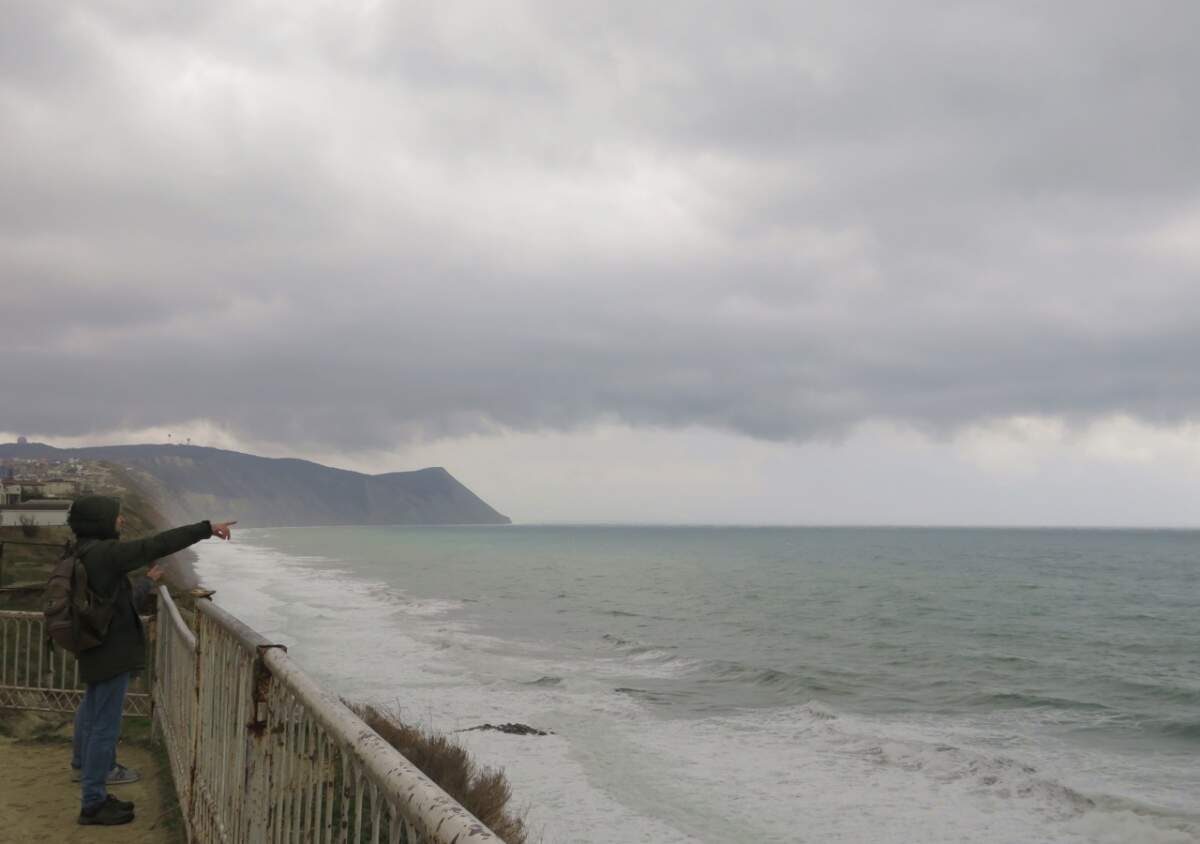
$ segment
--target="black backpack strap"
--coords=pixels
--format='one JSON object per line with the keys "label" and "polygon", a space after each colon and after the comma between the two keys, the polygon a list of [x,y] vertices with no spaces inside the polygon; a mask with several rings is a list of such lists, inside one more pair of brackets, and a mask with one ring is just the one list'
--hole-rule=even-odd
{"label": "black backpack strap", "polygon": [[[74,649],[78,650],[80,637],[80,625],[79,614],[73,609],[70,614],[71,620],[72,640],[71,644]],[[71,588],[70,592],[73,597],[77,586],[76,581],[76,567],[72,564],[71,571]],[[76,551],[73,555],[76,561],[79,565],[83,564]]]}
{"label": "black backpack strap", "polygon": [[[101,541],[91,538],[78,541],[71,553],[85,569],[86,575],[86,566],[83,560],[83,554],[92,547]],[[114,589],[112,595],[107,596],[92,588],[89,574],[87,590],[89,596],[105,604],[111,604],[115,602],[120,587],[119,580]],[[74,580],[72,586],[74,591],[75,585]]]}

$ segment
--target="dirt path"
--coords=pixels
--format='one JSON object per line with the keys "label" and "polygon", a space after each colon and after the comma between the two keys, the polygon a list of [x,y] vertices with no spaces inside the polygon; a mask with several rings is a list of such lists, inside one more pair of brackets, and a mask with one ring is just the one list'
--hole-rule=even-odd
{"label": "dirt path", "polygon": [[79,811],[80,787],[70,781],[70,745],[63,743],[30,742],[0,737],[0,844],[37,844],[41,842],[121,842],[125,844],[174,844],[182,838],[164,826],[165,808],[161,799],[157,763],[148,751],[140,747],[121,744],[118,755],[120,761],[142,773],[143,779],[136,783],[112,788],[112,793],[119,798],[136,802],[136,818],[131,824],[117,827],[79,826],[76,821]]}

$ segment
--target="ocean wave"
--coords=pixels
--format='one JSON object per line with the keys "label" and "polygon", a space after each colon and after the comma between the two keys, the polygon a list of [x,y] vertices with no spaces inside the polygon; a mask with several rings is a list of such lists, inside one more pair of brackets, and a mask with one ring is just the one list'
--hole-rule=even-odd
{"label": "ocean wave", "polygon": [[[601,638],[637,663],[652,663],[669,666],[677,679],[707,687],[717,684],[753,688],[767,694],[773,700],[793,701],[802,696],[806,698],[816,694],[838,693],[839,689],[832,683],[814,676],[776,668],[728,660],[703,659],[681,656],[676,646],[646,643],[605,633]],[[663,696],[655,691],[657,700]]]}
{"label": "ocean wave", "polygon": [[1166,809],[1143,802],[1117,796],[1099,795],[1094,800],[1096,809],[1075,820],[1072,826],[1086,835],[1088,840],[1102,844],[1194,844],[1200,841],[1200,814]]}
{"label": "ocean wave", "polygon": [[[992,799],[1027,802],[1041,815],[1049,819],[1075,824],[1081,829],[1104,829],[1114,815],[1122,817],[1118,825],[1127,833],[1125,838],[1090,837],[1086,840],[1193,844],[1200,840],[1200,815],[1160,807],[1114,795],[1086,792],[1044,774],[1035,766],[1011,756],[989,754],[948,744],[916,742],[910,739],[877,740],[857,742],[852,752],[879,765],[898,768],[927,778],[943,787],[964,789],[969,793],[986,796]],[[826,730],[837,729],[835,724]]]}
{"label": "ocean wave", "polygon": [[796,712],[801,715],[819,722],[837,720],[840,716],[834,709],[816,700],[811,700],[797,708]]}
{"label": "ocean wave", "polygon": [[628,656],[649,660],[669,661],[677,659],[677,647],[673,645],[651,644],[606,633],[601,636],[602,639]]}
{"label": "ocean wave", "polygon": [[774,691],[791,692],[827,692],[832,690],[828,684],[813,677],[776,669],[736,662],[709,660],[700,662],[688,672],[691,676],[701,675],[723,682],[742,683]]}
{"label": "ocean wave", "polygon": [[663,705],[677,704],[685,702],[691,698],[691,693],[682,689],[651,689],[636,687],[623,686],[612,689],[615,693],[630,696],[651,703]]}
{"label": "ocean wave", "polygon": [[562,677],[546,675],[543,675],[535,680],[526,682],[524,685],[536,687],[557,687],[562,685],[564,681]]}
{"label": "ocean wave", "polygon": [[396,593],[394,590],[387,595],[394,603],[395,609],[403,615],[417,617],[434,617],[446,615],[461,608],[462,602],[455,599],[415,599]]}
{"label": "ocean wave", "polygon": [[[1027,804],[1030,811],[1081,832],[1083,840],[1119,844],[1200,844],[1200,814],[1164,807],[1118,795],[1082,789],[1040,769],[1039,765],[1013,755],[965,746],[955,741],[938,741],[937,731],[902,721],[882,721],[838,712],[817,699],[786,711],[788,721],[814,753],[843,755],[922,777],[938,788],[958,790],[969,796]],[[1109,834],[1109,830],[1121,829],[1121,835]]]}
{"label": "ocean wave", "polygon": [[1068,823],[1065,828],[1073,833],[1073,840],[1081,840],[1094,844],[1197,844],[1200,840],[1200,824],[1182,818],[1149,814],[1127,810],[1105,810],[1087,813]]}
{"label": "ocean wave", "polygon": [[1130,733],[1141,736],[1147,735],[1164,737],[1173,741],[1182,741],[1186,743],[1200,742],[1200,720],[1184,718],[1180,719],[1165,718],[1125,713],[1111,713],[1105,716],[1072,725],[1075,729],[1085,731],[1098,731],[1109,734],[1116,733]]}
{"label": "ocean wave", "polygon": [[1193,720],[1191,721],[1170,721],[1164,722],[1158,725],[1158,730],[1166,735],[1184,739],[1200,741],[1200,720]]}
{"label": "ocean wave", "polygon": [[1101,703],[1054,696],[1020,692],[996,692],[975,695],[967,700],[970,705],[1011,708],[1049,708],[1070,710],[1107,711],[1109,707]]}
{"label": "ocean wave", "polygon": [[750,687],[767,694],[773,699],[794,702],[802,699],[811,700],[814,695],[828,696],[845,694],[845,682],[837,682],[851,676],[850,672],[838,673],[836,680],[829,671],[809,672],[769,667],[748,663],[719,660],[701,660],[684,672],[684,676],[697,680]]}
{"label": "ocean wave", "polygon": [[1193,706],[1200,706],[1200,688],[1164,683],[1157,683],[1140,680],[1122,680],[1119,685],[1123,690],[1140,696],[1151,697],[1164,702],[1177,703]]}

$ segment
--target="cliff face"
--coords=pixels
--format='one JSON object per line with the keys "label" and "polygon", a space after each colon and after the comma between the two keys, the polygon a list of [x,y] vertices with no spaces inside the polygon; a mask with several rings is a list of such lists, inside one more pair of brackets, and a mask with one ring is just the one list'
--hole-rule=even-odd
{"label": "cliff face", "polygon": [[141,445],[61,449],[33,443],[0,445],[0,458],[35,458],[104,460],[124,466],[146,477],[155,490],[163,513],[171,522],[235,518],[244,526],[334,525],[343,524],[508,524],[511,520],[494,510],[440,467],[370,476],[295,459],[270,459],[242,453],[195,446]]}

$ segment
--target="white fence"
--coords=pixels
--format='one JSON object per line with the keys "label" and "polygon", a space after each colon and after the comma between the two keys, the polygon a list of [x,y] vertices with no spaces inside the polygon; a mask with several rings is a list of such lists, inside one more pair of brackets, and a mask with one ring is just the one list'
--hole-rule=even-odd
{"label": "white fence", "polygon": [[[34,612],[0,611],[0,707],[53,712],[75,712],[86,688],[80,679],[78,665],[74,656],[56,647],[52,650],[47,644],[43,614]],[[150,716],[152,707],[149,689],[152,675],[139,677],[131,686],[125,702],[124,715]],[[152,634],[153,620],[144,616],[143,623]]]}
{"label": "white fence", "polygon": [[383,740],[341,702],[296,667],[282,647],[273,644],[209,601],[197,601],[196,633],[184,622],[165,588],[161,588],[154,695],[156,719],[166,742],[190,841],[257,844],[264,842],[451,844],[503,842]]}
{"label": "white fence", "polygon": [[[165,743],[189,842],[232,844],[301,844],[478,844],[503,842],[366,725],[335,696],[320,687],[291,661],[283,647],[273,644],[209,601],[199,600],[193,627],[187,624],[165,588],[160,588],[151,695],[131,696],[153,706],[155,724]],[[53,669],[38,661],[44,638],[39,613],[1,612],[0,647],[5,672],[0,675],[0,707],[72,711],[82,693],[73,659],[59,655]]]}

